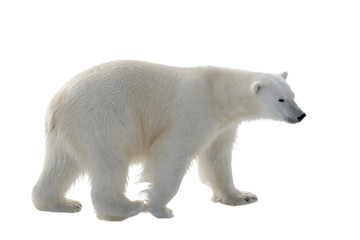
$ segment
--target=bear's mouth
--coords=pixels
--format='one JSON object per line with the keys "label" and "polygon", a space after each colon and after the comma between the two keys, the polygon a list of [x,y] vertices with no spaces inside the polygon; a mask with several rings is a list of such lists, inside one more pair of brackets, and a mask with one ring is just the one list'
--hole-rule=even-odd
{"label": "bear's mouth", "polygon": [[294,124],[300,122],[298,120],[293,118],[287,117],[285,117],[285,120],[289,123]]}

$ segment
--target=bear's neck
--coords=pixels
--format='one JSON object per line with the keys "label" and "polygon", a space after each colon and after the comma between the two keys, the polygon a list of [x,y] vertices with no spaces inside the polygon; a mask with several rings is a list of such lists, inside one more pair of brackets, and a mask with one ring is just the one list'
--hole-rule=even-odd
{"label": "bear's neck", "polygon": [[226,69],[212,67],[208,67],[203,69],[209,92],[212,109],[212,113],[219,122],[224,126],[228,126],[240,123],[240,122],[258,119],[257,108],[253,96],[249,90],[253,76],[256,74],[251,72],[238,70]]}

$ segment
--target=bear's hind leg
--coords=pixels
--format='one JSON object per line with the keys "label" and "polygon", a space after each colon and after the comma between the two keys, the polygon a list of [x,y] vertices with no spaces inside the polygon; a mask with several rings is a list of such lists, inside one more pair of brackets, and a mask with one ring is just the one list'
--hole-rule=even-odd
{"label": "bear's hind leg", "polygon": [[[166,146],[160,146],[156,149],[152,149],[149,159],[145,163],[143,175],[143,181],[150,182],[150,189],[147,190],[148,199],[146,205],[146,210],[154,216],[158,218],[170,218],[174,216],[172,210],[166,206],[169,202],[176,194],[179,188],[184,175],[190,164],[191,159],[187,154],[183,154],[183,152],[187,152],[185,147],[184,149],[177,144],[173,144],[169,140]],[[176,149],[171,149],[172,146]]]}
{"label": "bear's hind leg", "polygon": [[33,187],[32,198],[34,206],[41,211],[64,212],[69,212],[71,213],[80,211],[82,207],[80,202],[74,200],[66,199],[65,194],[73,183],[81,173],[77,164],[64,149],[63,149],[57,144],[54,145],[50,136],[47,141],[47,149],[45,162],[43,170],[36,185]]}
{"label": "bear's hind leg", "polygon": [[[106,159],[97,159],[90,172],[89,171],[92,187],[91,193],[92,201],[97,213],[97,217],[102,220],[115,221],[121,221],[125,219],[138,214],[144,210],[144,206],[142,202],[138,201],[131,201],[124,195],[127,179],[129,160],[127,156],[120,154],[111,154],[111,150],[109,150],[102,156],[106,156]],[[98,157],[102,157],[99,154]]]}

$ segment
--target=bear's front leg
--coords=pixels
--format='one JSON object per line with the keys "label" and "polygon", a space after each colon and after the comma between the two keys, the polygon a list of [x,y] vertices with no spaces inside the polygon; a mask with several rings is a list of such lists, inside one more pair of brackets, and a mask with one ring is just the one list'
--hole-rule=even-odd
{"label": "bear's front leg", "polygon": [[237,205],[243,205],[255,202],[257,201],[257,197],[253,194],[248,192],[243,192],[236,189],[233,182],[231,165],[232,157],[232,149],[236,134],[236,127],[233,127],[221,134],[216,139],[198,158],[199,166],[199,173],[201,180],[212,188],[213,192],[212,201],[234,206]]}

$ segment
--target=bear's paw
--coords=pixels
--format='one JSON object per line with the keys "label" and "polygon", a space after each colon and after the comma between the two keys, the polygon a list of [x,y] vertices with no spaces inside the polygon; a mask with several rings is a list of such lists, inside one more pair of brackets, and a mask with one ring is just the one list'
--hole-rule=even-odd
{"label": "bear's paw", "polygon": [[221,195],[218,194],[214,194],[211,200],[214,202],[219,202],[228,205],[235,206],[240,205],[244,205],[256,202],[258,200],[256,195],[253,194],[249,192],[237,191],[237,192],[231,194],[225,195],[221,194]]}

